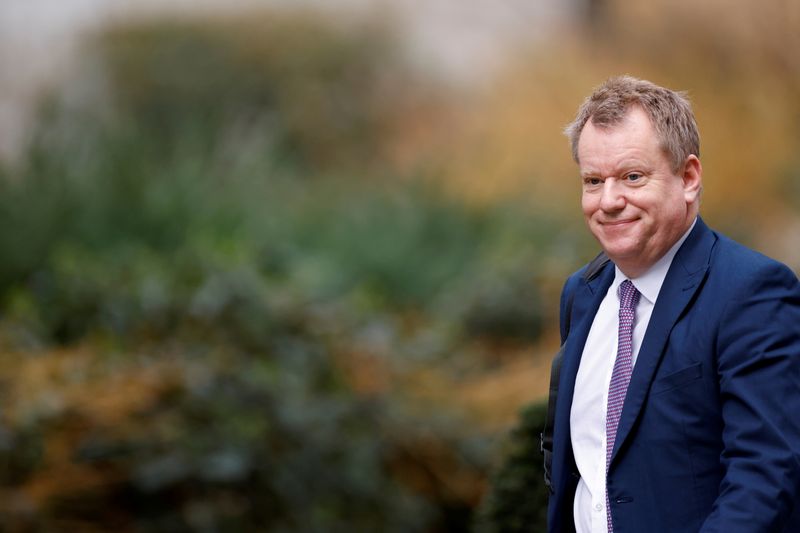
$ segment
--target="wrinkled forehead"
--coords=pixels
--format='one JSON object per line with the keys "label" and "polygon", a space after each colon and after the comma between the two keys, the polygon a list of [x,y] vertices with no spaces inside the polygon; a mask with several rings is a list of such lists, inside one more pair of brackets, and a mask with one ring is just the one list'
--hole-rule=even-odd
{"label": "wrinkled forehead", "polygon": [[666,156],[659,138],[652,124],[643,111],[639,110],[634,110],[621,121],[613,125],[601,126],[588,122],[583,129],[579,138],[577,147],[578,163],[582,171],[608,171],[610,167],[619,167],[624,161],[633,160],[646,160],[654,162]]}
{"label": "wrinkled forehead", "polygon": [[578,144],[577,148],[580,152],[580,143],[587,129],[591,129],[595,134],[618,137],[623,136],[629,137],[631,142],[640,141],[650,145],[656,144],[664,153],[668,152],[663,136],[650,116],[644,108],[634,103],[623,110],[614,107],[609,113],[593,114],[585,124],[578,139]]}

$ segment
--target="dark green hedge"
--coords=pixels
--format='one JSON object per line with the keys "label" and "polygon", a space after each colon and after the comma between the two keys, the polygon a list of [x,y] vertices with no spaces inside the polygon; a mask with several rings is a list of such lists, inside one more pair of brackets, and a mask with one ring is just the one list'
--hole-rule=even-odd
{"label": "dark green hedge", "polygon": [[484,533],[536,533],[546,531],[546,522],[548,491],[544,483],[543,458],[539,448],[539,437],[545,422],[547,403],[537,403],[529,406],[521,411],[519,422],[509,435],[501,464],[492,477],[490,489],[481,507],[478,523],[478,530]]}

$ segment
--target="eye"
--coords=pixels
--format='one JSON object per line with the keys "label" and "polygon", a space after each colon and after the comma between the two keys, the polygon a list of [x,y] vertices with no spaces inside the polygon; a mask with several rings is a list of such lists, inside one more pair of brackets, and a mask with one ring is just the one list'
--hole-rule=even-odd
{"label": "eye", "polygon": [[633,181],[633,182],[637,181],[642,178],[642,174],[634,172],[627,175],[626,174],[626,179],[629,181]]}
{"label": "eye", "polygon": [[587,177],[583,180],[585,185],[590,186],[596,186],[601,184],[602,182],[599,178],[593,177]]}

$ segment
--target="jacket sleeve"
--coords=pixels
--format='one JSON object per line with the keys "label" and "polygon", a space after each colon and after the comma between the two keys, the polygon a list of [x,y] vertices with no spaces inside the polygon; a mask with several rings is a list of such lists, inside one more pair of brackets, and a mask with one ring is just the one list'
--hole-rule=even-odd
{"label": "jacket sleeve", "polygon": [[743,282],[741,291],[736,291],[722,313],[717,343],[717,370],[724,428],[721,460],[725,471],[715,503],[701,530],[706,533],[759,532],[783,532],[800,496],[800,282],[788,268],[777,263],[769,263],[760,267],[756,275]]}

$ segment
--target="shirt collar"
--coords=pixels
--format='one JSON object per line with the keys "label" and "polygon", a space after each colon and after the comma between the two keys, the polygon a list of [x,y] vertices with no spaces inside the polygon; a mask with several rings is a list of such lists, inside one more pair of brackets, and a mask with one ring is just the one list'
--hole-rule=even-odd
{"label": "shirt collar", "polygon": [[[696,224],[697,219],[696,217],[691,226],[675,244],[657,262],[641,275],[631,280],[634,286],[647,301],[654,305],[672,262],[677,252]],[[615,264],[615,277],[611,288],[618,294],[619,286],[623,281],[629,279]]]}

